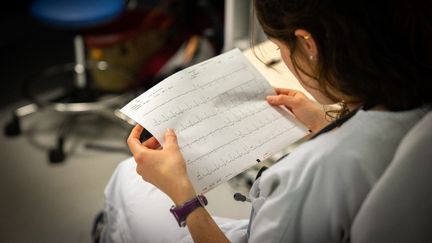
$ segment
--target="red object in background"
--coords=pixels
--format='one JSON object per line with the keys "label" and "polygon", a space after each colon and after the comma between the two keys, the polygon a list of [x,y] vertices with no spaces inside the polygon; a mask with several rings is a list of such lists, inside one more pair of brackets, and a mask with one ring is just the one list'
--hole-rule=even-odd
{"label": "red object in background", "polygon": [[129,10],[122,14],[122,16],[110,23],[101,27],[88,30],[85,34],[85,43],[90,47],[101,47],[112,46],[121,43],[134,37],[145,31],[153,30],[164,31],[169,31],[173,26],[174,21],[172,16],[167,15],[161,12],[154,10],[135,9],[133,10]]}
{"label": "red object in background", "polygon": [[88,54],[89,60],[97,62],[103,61],[108,63],[108,67],[114,67],[107,70],[99,70],[96,68],[91,69],[92,75],[98,88],[104,91],[115,92],[121,92],[139,86],[152,86],[149,83],[164,64],[175,52],[181,44],[180,35],[175,32],[178,32],[174,23],[173,17],[156,10],[150,11],[146,11],[139,9],[127,11],[119,18],[113,22],[101,28],[93,29],[87,32],[84,36],[86,45],[88,49]]}
{"label": "red object in background", "polygon": [[[222,26],[219,13],[223,13],[223,5],[213,3],[202,6],[193,1],[173,0],[175,1],[162,1],[155,8],[127,10],[120,18],[101,28],[89,30],[84,36],[86,45],[89,49],[89,59],[97,61],[104,61],[115,66],[128,70],[135,80],[127,80],[114,73],[107,72],[103,73],[97,70],[92,71],[96,81],[103,90],[119,92],[138,86],[151,87],[163,77],[156,77],[159,72],[184,43],[187,43],[192,36],[201,36],[208,39],[217,53],[222,47]],[[209,33],[213,33],[212,36],[205,36]],[[211,6],[220,6],[215,9]],[[180,65],[178,69],[184,67]]]}

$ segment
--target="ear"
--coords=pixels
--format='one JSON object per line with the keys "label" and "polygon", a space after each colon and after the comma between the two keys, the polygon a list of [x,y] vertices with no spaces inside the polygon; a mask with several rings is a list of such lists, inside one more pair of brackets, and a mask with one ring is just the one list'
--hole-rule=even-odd
{"label": "ear", "polygon": [[303,29],[298,29],[296,30],[295,30],[294,34],[299,40],[299,42],[303,47],[305,51],[305,53],[309,58],[311,61],[316,59],[317,57],[318,52],[316,43],[313,36],[307,31]]}

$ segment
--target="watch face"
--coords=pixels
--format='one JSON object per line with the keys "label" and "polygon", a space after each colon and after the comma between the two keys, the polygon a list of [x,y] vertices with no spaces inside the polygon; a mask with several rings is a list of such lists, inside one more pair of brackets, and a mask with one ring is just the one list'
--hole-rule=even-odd
{"label": "watch face", "polygon": [[206,198],[202,195],[198,195],[197,197],[199,202],[201,205],[201,206],[205,207],[206,206],[208,202]]}

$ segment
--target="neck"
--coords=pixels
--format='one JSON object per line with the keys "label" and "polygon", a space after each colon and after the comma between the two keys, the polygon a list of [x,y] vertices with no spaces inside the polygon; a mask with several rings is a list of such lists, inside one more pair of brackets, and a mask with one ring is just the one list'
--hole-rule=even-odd
{"label": "neck", "polygon": [[[349,111],[352,111],[358,108],[364,104],[362,103],[347,103],[346,106]],[[383,105],[376,105],[371,107],[367,110],[384,111],[389,110]]]}
{"label": "neck", "polygon": [[346,103],[346,106],[349,111],[352,111],[360,107],[362,105],[359,103]]}

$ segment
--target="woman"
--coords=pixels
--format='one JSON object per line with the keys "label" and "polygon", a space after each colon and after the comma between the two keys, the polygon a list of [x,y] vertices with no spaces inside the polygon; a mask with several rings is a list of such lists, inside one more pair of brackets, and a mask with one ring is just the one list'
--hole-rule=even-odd
{"label": "woman", "polygon": [[106,209],[108,224],[102,236],[103,241],[152,242],[229,242],[349,242],[351,223],[367,194],[389,163],[402,137],[424,114],[430,100],[427,74],[431,72],[430,50],[426,43],[431,32],[431,25],[421,7],[410,3],[387,5],[375,2],[371,5],[364,1],[320,0],[255,0],[254,4],[257,17],[269,39],[279,47],[283,61],[297,77],[302,85],[321,105],[340,103],[344,108],[337,119],[328,125],[320,108],[298,91],[276,88],[277,96],[266,97],[271,105],[285,105],[314,133],[314,137],[300,146],[292,153],[264,172],[254,184],[250,193],[253,209],[249,220],[233,220],[212,218],[203,207],[197,207],[188,214],[186,220],[187,229],[178,227],[176,220],[167,211],[173,203],[178,207],[196,199],[196,193],[188,177],[184,160],[178,148],[175,132],[168,128],[165,138],[165,145],[162,149],[154,137],[142,143],[138,140],[143,129],[139,125],[133,129],[127,142],[136,161],[121,164],[115,172],[106,190]]}

